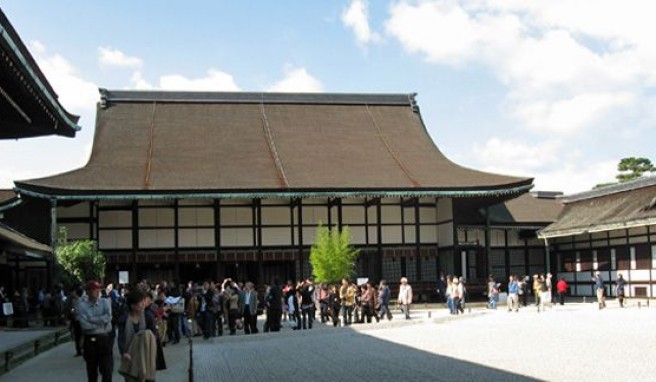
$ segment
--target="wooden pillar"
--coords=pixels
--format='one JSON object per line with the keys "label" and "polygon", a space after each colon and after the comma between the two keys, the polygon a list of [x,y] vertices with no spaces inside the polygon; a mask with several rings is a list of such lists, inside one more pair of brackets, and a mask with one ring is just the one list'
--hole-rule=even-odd
{"label": "wooden pillar", "polygon": [[175,198],[174,203],[174,246],[175,268],[174,273],[176,279],[181,280],[180,265],[180,256],[179,229],[180,225],[179,218],[179,200]]}
{"label": "wooden pillar", "polygon": [[297,256],[299,264],[299,270],[300,274],[295,277],[297,279],[302,278],[304,274],[305,263],[304,259],[303,248],[303,208],[302,199],[298,199],[298,211],[297,209],[298,217],[298,252]]}
{"label": "wooden pillar", "polygon": [[508,240],[508,230],[506,227],[504,230],[504,254],[505,268],[506,278],[507,278],[511,275],[510,264],[510,250]]}
{"label": "wooden pillar", "polygon": [[262,200],[257,198],[256,203],[256,213],[257,235],[257,249],[258,271],[258,275],[257,286],[263,287],[264,283],[263,258],[263,246],[262,239],[263,241],[262,228]]}
{"label": "wooden pillar", "polygon": [[218,280],[223,280],[225,276],[223,267],[223,263],[221,261],[221,200],[219,199],[214,199],[213,207],[214,211],[214,232],[215,248],[214,248],[216,257],[215,258],[215,275]]}
{"label": "wooden pillar", "polygon": [[[132,262],[132,268],[130,278],[131,283],[135,284],[138,279],[138,272],[137,253],[139,249],[139,230],[138,201],[133,199],[131,208],[132,218],[132,246],[131,250]],[[177,262],[177,256],[176,259]]]}
{"label": "wooden pillar", "polygon": [[491,227],[490,208],[485,206],[485,214],[486,218],[485,229],[485,245],[484,268],[487,274],[483,275],[484,279],[487,279],[487,277],[491,272],[489,266],[489,261],[491,253]]}
{"label": "wooden pillar", "polygon": [[379,197],[376,203],[377,219],[376,225],[377,233],[377,246],[378,254],[376,264],[376,276],[378,280],[383,279],[383,271],[382,273],[383,265],[383,258],[382,235],[382,215],[381,200]]}
{"label": "wooden pillar", "polygon": [[414,202],[415,232],[415,239],[416,261],[415,263],[416,267],[416,271],[417,281],[422,281],[421,266],[421,245],[420,222],[420,207],[419,198],[417,197]]}

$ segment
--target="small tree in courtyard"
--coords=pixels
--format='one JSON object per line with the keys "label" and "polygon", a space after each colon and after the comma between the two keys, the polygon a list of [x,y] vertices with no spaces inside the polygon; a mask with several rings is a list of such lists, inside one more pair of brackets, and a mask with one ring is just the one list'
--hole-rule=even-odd
{"label": "small tree in courtyard", "polygon": [[61,237],[56,252],[56,260],[65,273],[61,275],[62,282],[66,285],[80,284],[92,279],[100,280],[104,279],[106,264],[106,259],[103,253],[98,250],[96,241],[90,240],[80,240],[68,241],[66,228],[61,228],[60,233]]}
{"label": "small tree in courtyard", "polygon": [[317,227],[315,243],[311,248],[310,257],[310,262],[312,266],[312,272],[315,278],[319,282],[326,282],[330,283],[339,281],[341,278],[353,276],[355,268],[355,263],[359,250],[352,248],[350,244],[350,234],[347,226],[344,227],[341,232],[336,228],[331,230],[321,224]]}

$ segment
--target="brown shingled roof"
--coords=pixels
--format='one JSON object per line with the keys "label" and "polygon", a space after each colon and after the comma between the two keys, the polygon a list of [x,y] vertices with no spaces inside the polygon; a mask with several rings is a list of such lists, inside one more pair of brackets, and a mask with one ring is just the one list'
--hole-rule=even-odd
{"label": "brown shingled roof", "polygon": [[0,189],[0,204],[1,204],[10,200],[16,197],[18,195],[11,189]]}
{"label": "brown shingled roof", "polygon": [[323,190],[504,190],[522,188],[521,193],[530,187],[532,179],[498,175],[464,168],[448,160],[437,148],[427,133],[412,94],[389,95],[319,94],[161,92],[103,91],[103,98],[98,109],[96,132],[91,158],[85,167],[64,174],[16,183],[20,189],[63,194],[86,192],[110,193],[125,192],[238,191]]}
{"label": "brown shingled roof", "polygon": [[656,177],[650,177],[597,190],[574,195],[564,199],[565,205],[564,210],[555,222],[541,231],[541,236],[548,237],[568,236],[585,232],[602,231],[625,228],[642,225],[656,224]]}

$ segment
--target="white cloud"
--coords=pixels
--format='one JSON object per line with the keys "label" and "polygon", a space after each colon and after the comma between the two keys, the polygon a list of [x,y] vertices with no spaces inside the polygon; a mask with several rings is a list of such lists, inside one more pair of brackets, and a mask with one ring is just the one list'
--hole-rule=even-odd
{"label": "white cloud", "polygon": [[[98,89],[97,85],[80,77],[75,68],[65,58],[58,54],[50,54],[42,43],[35,41],[29,44],[30,50],[38,65],[58,95],[60,103],[69,111],[75,114],[82,114],[95,111],[95,106],[99,99]],[[94,119],[88,119],[87,124]]]}
{"label": "white cloud", "polygon": [[562,191],[568,194],[590,189],[597,184],[614,181],[618,160],[604,160],[596,161],[588,159],[580,150],[573,150],[557,140],[549,140],[534,144],[518,139],[504,139],[494,136],[483,143],[474,143],[470,151],[474,160],[473,167],[489,172],[519,176],[534,177],[535,190]]}
{"label": "white cloud", "polygon": [[525,127],[547,133],[579,133],[605,121],[603,116],[628,114],[636,108],[645,108],[641,101],[656,83],[656,40],[650,37],[656,31],[651,16],[656,10],[656,3],[632,0],[628,3],[609,0],[592,1],[576,0],[501,0],[479,1],[451,0],[402,0],[392,5],[386,25],[386,32],[398,40],[407,52],[423,56],[430,63],[455,66],[470,64],[483,64],[509,89],[504,107],[508,116],[515,118]]}
{"label": "white cloud", "polygon": [[172,74],[160,76],[158,84],[154,85],[145,80],[141,72],[135,72],[132,76],[130,81],[134,89],[143,90],[151,90],[155,89],[160,90],[197,91],[239,91],[240,87],[236,83],[232,75],[216,69],[209,69],[206,76],[201,78],[191,79],[178,74]]}
{"label": "white cloud", "polygon": [[295,68],[290,66],[285,69],[285,74],[284,78],[267,88],[266,91],[275,92],[323,92],[323,86],[320,81],[307,72],[306,68]]}
{"label": "white cloud", "polygon": [[119,50],[108,47],[99,47],[98,49],[99,59],[100,65],[133,68],[138,68],[142,67],[143,63],[142,59],[135,57],[129,56]]}
{"label": "white cloud", "polygon": [[350,5],[342,12],[341,19],[345,26],[352,29],[355,35],[358,44],[363,45],[370,43],[375,43],[381,41],[380,35],[370,29],[369,21],[368,0],[351,0]]}

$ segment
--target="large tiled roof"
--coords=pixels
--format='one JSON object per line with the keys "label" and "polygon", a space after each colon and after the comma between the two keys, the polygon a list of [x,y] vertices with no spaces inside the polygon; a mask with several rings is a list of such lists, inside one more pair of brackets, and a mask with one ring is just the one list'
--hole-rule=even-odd
{"label": "large tiled roof", "polygon": [[391,192],[448,192],[473,195],[482,191],[499,194],[518,194],[531,188],[532,179],[506,176],[478,171],[459,166],[446,158],[429,137],[412,94],[304,94],[112,91],[101,90],[102,98],[98,109],[96,133],[91,157],[86,167],[56,176],[15,183],[20,190],[54,194],[122,194],[126,193],[253,192],[264,193],[326,191]]}
{"label": "large tiled roof", "polygon": [[77,124],[79,117],[68,113],[59,102],[57,95],[40,69],[4,13],[0,9],[0,116],[0,139],[14,139],[46,135],[59,135],[73,137],[80,128]]}

